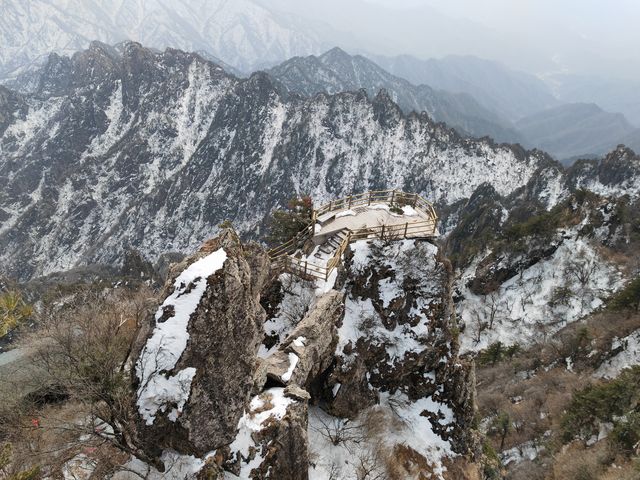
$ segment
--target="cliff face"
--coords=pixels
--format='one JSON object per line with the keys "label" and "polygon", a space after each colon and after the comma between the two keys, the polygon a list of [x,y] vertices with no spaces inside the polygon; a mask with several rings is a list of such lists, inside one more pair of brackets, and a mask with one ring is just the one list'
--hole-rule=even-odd
{"label": "cliff face", "polygon": [[370,189],[397,188],[418,192],[435,201],[449,203],[468,197],[481,182],[491,182],[502,195],[513,191],[551,161],[541,153],[524,153],[515,147],[496,145],[486,140],[467,140],[425,115],[404,115],[387,94],[370,99],[363,93],[344,93],[306,98],[282,94],[264,72],[242,81],[194,54],[169,49],[161,54],[130,42],[118,50],[97,43],[70,58],[52,56],[43,69],[35,93],[23,97],[4,90],[0,96],[0,255],[3,273],[23,280],[76,266],[96,263],[117,264],[130,246],[152,261],[166,251],[190,252],[216,231],[218,223],[230,218],[242,234],[258,235],[271,208],[285,204],[293,192],[311,194],[319,202]]}
{"label": "cliff face", "polygon": [[165,292],[167,296],[155,315],[155,324],[136,362],[137,405],[140,416],[140,433],[147,450],[157,457],[163,449],[171,448],[182,452],[202,455],[233,442],[235,429],[255,389],[253,378],[257,358],[256,351],[262,339],[262,326],[265,314],[258,301],[269,269],[266,254],[257,248],[242,246],[234,232],[227,230],[220,236],[204,245],[198,254],[173,267]]}
{"label": "cliff face", "polygon": [[232,231],[226,231],[219,237],[207,243],[198,254],[173,267],[165,290],[166,298],[159,309],[135,364],[139,440],[148,454],[163,461],[171,450],[208,478],[216,478],[224,474],[254,479],[354,478],[366,469],[402,478],[459,478],[461,462],[468,468],[478,449],[470,423],[474,414],[475,384],[473,367],[459,359],[448,262],[438,256],[435,245],[415,241],[354,243],[334,289],[317,290],[314,284],[286,275],[268,279],[269,264],[264,252],[256,247],[242,245]]}

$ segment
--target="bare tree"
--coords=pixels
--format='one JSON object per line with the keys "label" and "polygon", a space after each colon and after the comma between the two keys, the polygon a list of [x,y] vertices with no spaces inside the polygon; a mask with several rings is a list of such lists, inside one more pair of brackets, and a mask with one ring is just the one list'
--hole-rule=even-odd
{"label": "bare tree", "polygon": [[358,463],[357,470],[357,480],[383,480],[388,478],[383,464],[382,463],[378,454],[370,449],[366,449],[358,451],[357,458]]}
{"label": "bare tree", "polygon": [[[73,296],[44,309],[39,319],[40,328],[26,340],[33,352],[29,360],[33,369],[38,372],[37,385],[30,387],[31,392],[27,397],[15,398],[15,405],[4,405],[0,417],[3,421],[2,427],[12,431],[17,441],[31,441],[19,436],[28,430],[33,434],[61,439],[55,447],[61,459],[83,448],[96,449],[108,447],[135,456],[152,465],[159,463],[146,455],[137,445],[135,426],[135,395],[130,374],[131,356],[138,331],[148,317],[151,305],[155,303],[151,291],[144,288],[134,292],[126,289],[96,291],[88,288],[75,292]],[[42,407],[43,398],[50,396],[52,392],[62,396],[71,407],[74,418],[70,418],[68,410],[49,408]],[[31,418],[32,429],[25,428],[25,418]],[[35,450],[33,456],[41,456],[51,452]]]}
{"label": "bare tree", "polygon": [[362,426],[347,419],[332,417],[329,419],[325,419],[320,416],[316,418],[320,425],[318,426],[312,425],[311,428],[329,441],[333,446],[344,445],[349,451],[352,447],[349,443],[358,444],[364,441],[365,437]]}
{"label": "bare tree", "polygon": [[488,325],[480,311],[476,310],[471,313],[472,318],[473,322],[475,335],[474,340],[476,344],[480,343],[481,339],[482,333],[487,329]]}

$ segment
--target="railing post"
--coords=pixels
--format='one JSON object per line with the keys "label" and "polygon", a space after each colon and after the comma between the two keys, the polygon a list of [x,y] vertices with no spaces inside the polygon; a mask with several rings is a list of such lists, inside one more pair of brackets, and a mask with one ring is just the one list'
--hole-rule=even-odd
{"label": "railing post", "polygon": [[333,200],[331,200],[329,204],[329,211],[332,211]]}
{"label": "railing post", "polygon": [[304,275],[308,274],[307,273],[307,267],[308,261],[305,261],[304,271]]}
{"label": "railing post", "polygon": [[408,223],[409,222],[405,223],[404,236],[405,240],[407,237],[407,231],[408,227]]}
{"label": "railing post", "polygon": [[414,198],[413,205],[412,205],[414,209],[416,207],[418,198],[418,194],[416,193],[414,193]]}
{"label": "railing post", "polygon": [[383,224],[381,228],[381,231],[380,238],[384,238],[385,229],[385,225]]}
{"label": "railing post", "polygon": [[349,198],[348,209],[352,208],[351,207],[352,201],[352,195],[350,195]]}
{"label": "railing post", "polygon": [[395,190],[396,189],[392,190],[392,194],[391,201],[390,203],[393,204],[394,202],[395,194]]}
{"label": "railing post", "polygon": [[372,205],[371,204],[371,195],[372,195],[371,191],[369,191],[368,196],[368,206]]}

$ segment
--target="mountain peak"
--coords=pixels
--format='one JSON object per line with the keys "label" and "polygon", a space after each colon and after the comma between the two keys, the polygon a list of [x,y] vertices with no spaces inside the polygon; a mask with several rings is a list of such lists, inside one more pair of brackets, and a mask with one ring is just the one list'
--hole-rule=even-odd
{"label": "mountain peak", "polygon": [[323,59],[325,58],[329,59],[346,58],[353,58],[350,54],[341,48],[337,46],[329,50],[319,56],[319,58]]}

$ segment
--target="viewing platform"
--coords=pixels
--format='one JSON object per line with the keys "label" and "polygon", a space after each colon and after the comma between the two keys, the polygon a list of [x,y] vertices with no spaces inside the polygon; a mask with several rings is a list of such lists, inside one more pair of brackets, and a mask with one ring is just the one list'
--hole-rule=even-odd
{"label": "viewing platform", "polygon": [[288,242],[268,251],[274,268],[307,277],[317,278],[327,281],[340,262],[343,254],[349,244],[357,240],[378,238],[392,241],[413,238],[433,238],[438,236],[437,224],[438,218],[432,204],[415,193],[408,193],[396,190],[366,192],[333,201],[314,210],[310,224]]}

